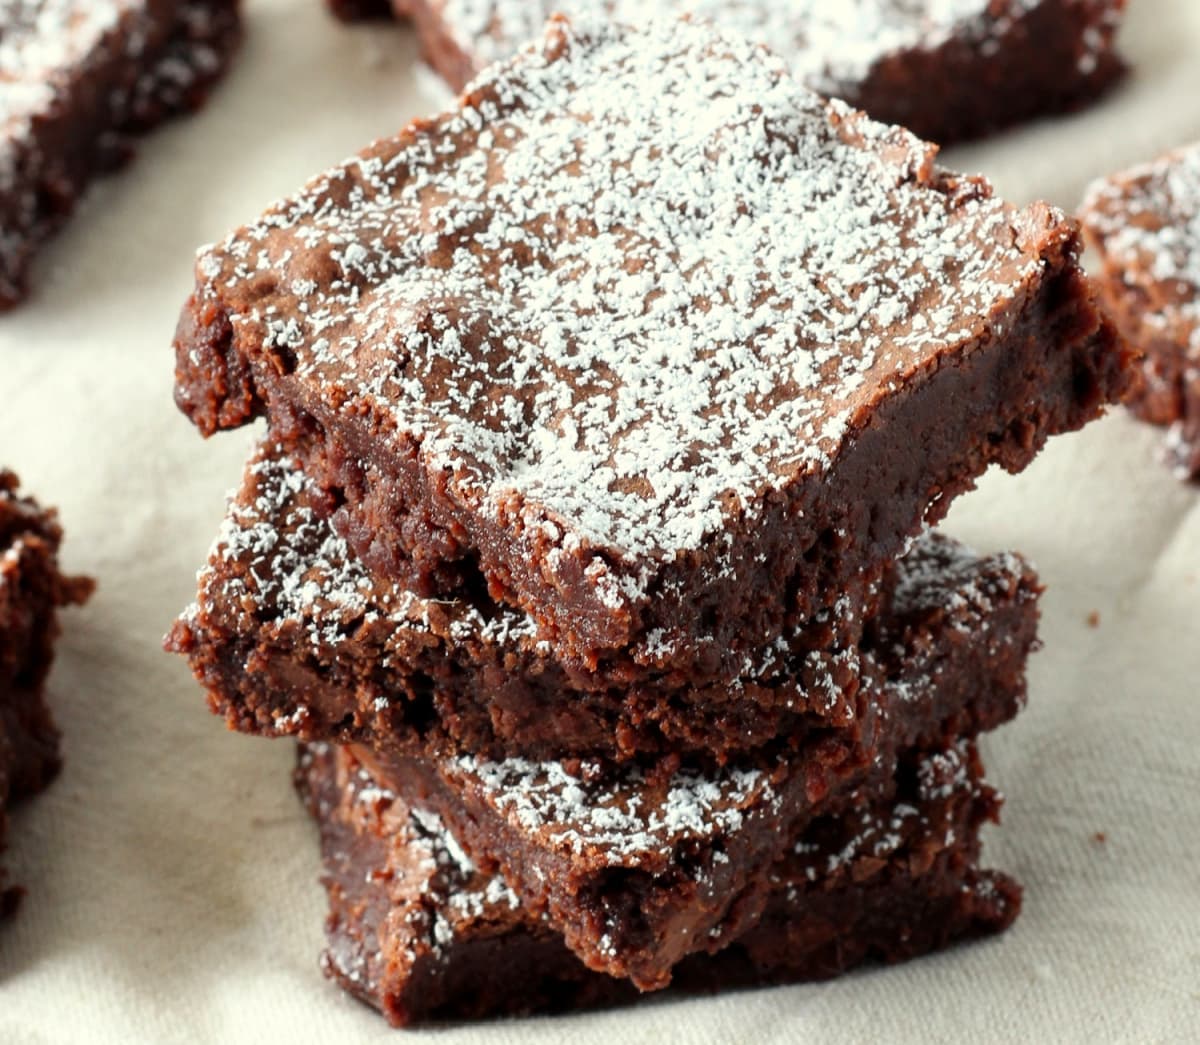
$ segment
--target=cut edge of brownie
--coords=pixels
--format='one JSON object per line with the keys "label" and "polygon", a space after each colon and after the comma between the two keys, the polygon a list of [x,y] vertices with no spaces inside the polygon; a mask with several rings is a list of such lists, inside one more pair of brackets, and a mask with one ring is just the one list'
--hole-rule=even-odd
{"label": "cut edge of brownie", "polygon": [[[56,97],[49,111],[30,116],[30,126],[20,140],[3,143],[12,183],[0,197],[0,212],[5,226],[0,245],[0,313],[19,304],[27,295],[29,270],[39,249],[65,223],[89,184],[98,176],[117,168],[132,156],[134,137],[147,133],[168,118],[198,109],[223,73],[241,37],[240,0],[180,0],[172,24],[140,58],[145,64],[131,77],[130,57],[118,43],[123,32],[145,33],[147,27],[118,24],[96,45],[101,54],[89,53],[62,83],[55,81]],[[63,79],[63,69],[48,72]]]}
{"label": "cut edge of brownie", "polygon": [[[546,638],[582,660],[600,661],[613,650],[651,644],[679,664],[696,665],[730,650],[759,647],[816,613],[853,575],[877,576],[923,525],[935,523],[991,463],[1019,472],[1052,434],[1078,429],[1124,393],[1129,380],[1129,351],[1095,302],[1093,289],[1078,266],[1079,242],[1075,226],[1044,204],[1010,215],[1012,241],[1035,275],[1007,289],[1009,296],[969,339],[913,366],[871,405],[850,416],[836,461],[820,474],[804,475],[726,512],[721,538],[662,558],[640,559],[580,537],[518,497],[496,518],[458,503],[449,475],[428,475],[416,444],[394,453],[375,446],[370,432],[384,422],[366,417],[367,401],[340,411],[302,390],[286,352],[223,302],[213,275],[223,265],[213,250],[198,262],[197,292],[184,308],[177,336],[177,404],[207,434],[269,413],[273,435],[301,457],[303,469],[329,491],[335,523],[374,575],[396,577],[423,593],[445,595],[461,584],[485,586],[495,600],[521,607],[537,618]],[[933,168],[933,148],[833,105],[828,112],[841,134],[880,149],[890,134],[915,167],[907,177],[964,208],[991,195],[986,184]],[[357,163],[362,168],[431,134],[436,123],[422,120]],[[462,105],[485,105],[503,68],[478,81]],[[567,46],[568,23],[554,19],[545,45],[551,60]],[[838,494],[879,488],[889,493],[876,499]]]}
{"label": "cut edge of brownie", "polygon": [[[348,992],[382,1011],[394,1026],[630,1003],[639,995],[631,983],[586,969],[543,920],[526,913],[505,880],[476,868],[435,815],[410,810],[397,795],[379,784],[349,750],[320,744],[300,749],[294,784],[319,827],[329,911],[322,968]],[[1021,889],[1004,875],[977,870],[980,825],[996,819],[1000,798],[984,783],[976,752],[956,750],[954,756],[909,757],[911,780],[892,797],[864,794],[844,816],[817,823],[776,866],[763,918],[720,952],[686,958],[675,971],[674,992],[703,992],[830,978],[866,961],[892,962],[910,959],[961,939],[1004,930],[1018,914]],[[950,766],[965,757],[965,774]],[[926,766],[926,781],[915,780]]]}
{"label": "cut edge of brownie", "polygon": [[[89,578],[65,576],[60,572],[57,559],[62,533],[55,510],[41,508],[34,500],[19,495],[16,475],[0,468],[0,852],[4,848],[7,831],[7,805],[42,791],[58,773],[61,764],[58,749],[59,735],[42,690],[53,659],[53,643],[59,632],[57,609],[84,603],[95,586]],[[0,915],[13,913],[24,890],[8,884],[0,867]]]}

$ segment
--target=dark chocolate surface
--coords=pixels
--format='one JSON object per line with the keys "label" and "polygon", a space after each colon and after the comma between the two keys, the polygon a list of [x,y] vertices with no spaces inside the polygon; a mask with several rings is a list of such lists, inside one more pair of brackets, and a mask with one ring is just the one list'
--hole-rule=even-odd
{"label": "dark chocolate surface", "polygon": [[[789,840],[816,818],[839,813],[850,796],[879,777],[891,779],[905,750],[940,750],[1011,720],[1025,700],[1025,664],[1036,630],[1036,603],[1017,589],[1006,601],[978,603],[967,593],[944,592],[921,614],[881,619],[878,652],[856,696],[856,714],[851,725],[808,733],[801,744],[778,744],[721,767],[675,760],[613,766],[590,760],[489,760],[473,755],[434,759],[404,758],[356,748],[356,756],[411,806],[437,812],[479,866],[502,873],[529,910],[545,917],[586,965],[650,989],[666,986],[674,966],[690,953],[716,950],[754,923],[766,901],[769,870]],[[943,546],[953,558],[960,550]]]}
{"label": "dark chocolate surface", "polygon": [[919,136],[943,143],[973,137],[1031,117],[1071,109],[1094,99],[1124,71],[1113,41],[1125,6],[1124,0],[923,0],[670,0],[650,5],[641,0],[394,0],[395,12],[413,18],[427,62],[457,91],[491,62],[505,59],[540,32],[543,20],[553,12],[582,15],[600,10],[617,21],[640,25],[651,15],[690,13],[769,45],[786,58],[803,82],[825,96],[839,98],[883,121],[904,125]]}

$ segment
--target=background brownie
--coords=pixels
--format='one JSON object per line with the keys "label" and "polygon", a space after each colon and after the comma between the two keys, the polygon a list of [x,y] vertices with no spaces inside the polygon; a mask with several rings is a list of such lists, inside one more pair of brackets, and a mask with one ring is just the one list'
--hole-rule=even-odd
{"label": "background brownie", "polygon": [[603,11],[617,21],[641,25],[650,16],[688,12],[769,45],[787,58],[800,78],[820,94],[841,99],[882,121],[904,125],[919,136],[944,143],[978,135],[1031,117],[1077,107],[1093,99],[1124,71],[1113,42],[1125,4],[1124,0],[978,0],[950,4],[912,0],[676,0],[650,5],[641,0],[394,0],[395,13],[413,18],[426,60],[457,91],[491,62],[505,59],[539,34],[544,18],[557,11],[572,15]]}
{"label": "background brownie", "polygon": [[631,980],[645,991],[665,986],[676,963],[694,951],[715,950],[753,924],[766,902],[768,869],[783,850],[816,817],[839,813],[850,795],[881,775],[890,780],[907,750],[944,748],[1009,721],[1025,700],[1025,659],[1034,640],[1037,608],[1031,599],[998,608],[939,588],[934,611],[889,631],[887,615],[881,620],[880,655],[858,693],[854,725],[809,733],[799,749],[769,748],[739,762],[719,767],[681,766],[678,759],[650,766],[608,766],[588,760],[485,760],[470,755],[439,759],[410,759],[358,750],[355,755],[411,806],[436,812],[480,867],[501,872],[529,910],[545,917],[589,967]]}
{"label": "background brownie", "polygon": [[[561,758],[569,755],[626,758],[636,754],[702,752],[715,756],[750,750],[782,736],[798,742],[814,729],[848,725],[855,715],[864,624],[849,598],[811,625],[748,660],[745,675],[727,684],[692,685],[673,674],[631,682],[613,671],[570,670],[537,639],[533,623],[521,613],[481,602],[421,599],[394,585],[375,583],[316,510],[314,486],[271,446],[254,454],[200,579],[198,602],[176,623],[167,647],[186,654],[215,711],[240,731],[364,742],[424,755],[461,750],[485,757]],[[882,651],[902,629],[924,627],[933,613],[964,617],[986,610],[999,620],[1026,619],[1039,587],[1030,569],[1013,555],[980,558],[945,537],[922,537],[898,567],[899,598],[893,598],[890,579],[882,599],[890,639],[882,642],[871,624],[865,636],[869,648]]]}
{"label": "background brownie", "polygon": [[[64,577],[58,569],[57,554],[62,534],[54,512],[40,508],[34,501],[19,496],[16,475],[0,469],[0,850],[3,846],[7,825],[6,808],[9,803],[42,790],[59,770],[58,733],[41,691],[51,664],[59,606],[82,603],[93,589],[90,579]],[[20,895],[19,890],[5,885],[3,872],[0,868],[0,914],[10,912]]]}
{"label": "background brownie", "polygon": [[329,495],[335,522],[371,572],[437,596],[485,588],[494,600],[526,609],[555,648],[595,662],[628,649],[653,650],[652,672],[669,663],[728,679],[754,651],[824,608],[856,577],[874,578],[992,462],[1020,470],[1050,434],[1082,426],[1125,386],[1126,353],[1078,267],[1074,226],[1044,205],[1020,211],[993,198],[987,184],[937,169],[934,148],[813,96],[762,50],[686,22],[660,24],[643,33],[552,22],[543,46],[487,73],[459,109],[373,146],[202,255],[177,338],[177,402],[206,433],[261,415]]}
{"label": "background brownie", "polygon": [[[483,873],[469,860],[435,814],[411,810],[346,750],[317,744],[302,751],[295,782],[319,826],[330,910],[323,967],[349,991],[380,1009],[396,1025],[439,1019],[461,1019],[630,1001],[638,995],[630,983],[587,970],[543,920],[527,914],[503,878]],[[714,956],[693,956],[677,967],[673,985],[680,990],[713,990],[835,976],[866,960],[895,961],[914,957],[960,938],[1004,929],[1019,911],[1020,891],[1007,877],[977,870],[980,825],[995,818],[999,799],[981,780],[982,769],[971,745],[906,758],[889,797],[862,792],[840,817],[822,818],[774,867],[765,911],[756,925]]]}
{"label": "background brownie", "polygon": [[1172,426],[1167,443],[1171,459],[1184,477],[1200,478],[1200,143],[1196,143],[1093,185],[1080,210],[1085,233],[1099,252],[1103,266],[1100,286],[1107,306],[1132,344],[1143,352],[1143,379],[1126,402],[1138,415],[1155,424]]}
{"label": "background brownie", "polygon": [[148,130],[167,116],[199,106],[212,82],[220,75],[238,36],[238,0],[3,0],[0,4],[0,260],[0,309],[13,305],[25,295],[27,271],[34,251],[64,220],[89,181],[128,157],[132,135]]}

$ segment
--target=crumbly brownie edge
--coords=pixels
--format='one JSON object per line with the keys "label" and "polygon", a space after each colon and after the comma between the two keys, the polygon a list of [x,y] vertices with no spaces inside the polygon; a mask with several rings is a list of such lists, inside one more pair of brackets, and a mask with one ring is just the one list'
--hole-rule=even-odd
{"label": "crumbly brownie edge", "polygon": [[12,143],[13,184],[0,195],[0,212],[6,233],[0,252],[0,311],[16,306],[28,293],[28,270],[39,247],[65,223],[90,181],[120,165],[131,156],[133,137],[148,132],[167,118],[199,108],[212,85],[220,78],[240,38],[239,0],[181,0],[173,27],[145,56],[145,65],[130,83],[127,55],[118,48],[100,58],[90,58],[49,113],[39,115],[28,140]]}
{"label": "crumbly brownie edge", "polygon": [[[52,781],[59,769],[58,732],[41,689],[52,662],[54,640],[58,633],[57,609],[83,603],[90,595],[94,585],[88,578],[63,576],[58,567],[57,552],[63,535],[55,512],[19,495],[16,475],[0,468],[0,851],[4,845],[7,823],[6,808],[9,803],[38,793]],[[23,892],[19,888],[6,885],[0,868],[0,915],[11,913]]]}
{"label": "crumbly brownie edge", "polygon": [[[501,881],[464,867],[449,835],[427,835],[395,798],[366,775],[355,773],[352,755],[319,745],[301,752],[295,784],[319,827],[330,911],[323,968],[349,992],[382,1011],[396,1025],[581,1008],[633,1001],[638,993],[629,983],[587,970],[543,923],[524,914]],[[976,870],[979,824],[995,818],[997,799],[978,779],[977,763],[972,784],[931,804],[895,805],[905,835],[891,833],[882,852],[872,850],[869,833],[859,845],[830,840],[805,848],[796,865],[780,864],[765,916],[740,939],[716,955],[687,958],[676,970],[675,991],[709,991],[832,977],[870,960],[903,961],[964,938],[1005,929],[1019,911],[1020,889],[1006,877]],[[822,852],[835,849],[845,857],[821,868]],[[920,830],[912,830],[913,815],[926,819]]]}

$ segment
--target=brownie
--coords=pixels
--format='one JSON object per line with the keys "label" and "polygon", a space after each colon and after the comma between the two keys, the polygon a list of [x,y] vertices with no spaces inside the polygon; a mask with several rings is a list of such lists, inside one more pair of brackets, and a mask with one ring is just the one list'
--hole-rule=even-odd
{"label": "brownie", "polygon": [[[41,791],[59,770],[58,733],[43,695],[43,683],[51,665],[54,640],[58,634],[57,609],[63,606],[82,603],[91,594],[92,582],[84,578],[64,576],[59,570],[57,556],[62,534],[55,512],[41,508],[35,501],[18,495],[18,480],[12,472],[0,469],[0,850],[4,845],[7,825],[6,810],[9,803]],[[0,867],[0,914],[9,914],[20,896],[20,888],[7,886]]]}
{"label": "brownie", "polygon": [[1170,427],[1167,443],[1169,459],[1184,478],[1200,479],[1200,142],[1092,185],[1082,206],[1081,217],[1086,235],[1101,257],[1102,271],[1099,283],[1105,303],[1128,340],[1142,352],[1142,380],[1126,403],[1146,421]]}
{"label": "brownie", "polygon": [[522,45],[537,36],[546,17],[555,11],[583,15],[600,9],[621,23],[640,24],[665,12],[693,14],[770,45],[788,59],[799,78],[819,93],[840,99],[882,121],[904,125],[921,137],[944,143],[971,138],[1032,117],[1076,108],[1097,97],[1125,71],[1114,42],[1126,0],[967,0],[949,5],[933,0],[677,0],[653,5],[631,0],[395,0],[395,13],[413,19],[426,61],[457,91],[489,64],[507,59]]}
{"label": "brownie", "polygon": [[546,919],[588,967],[632,980],[642,990],[664,987],[677,963],[692,952],[717,950],[755,922],[767,900],[770,868],[788,844],[816,818],[841,812],[850,795],[876,778],[892,779],[905,751],[943,749],[1011,720],[1025,701],[1025,660],[1034,640],[1037,608],[1032,598],[998,606],[940,586],[936,570],[898,586],[896,601],[902,607],[914,597],[927,607],[909,616],[900,610],[893,628],[885,618],[875,651],[866,656],[852,725],[806,733],[802,744],[775,744],[722,767],[674,758],[615,766],[595,760],[487,760],[471,754],[442,758],[413,758],[356,748],[356,757],[409,805],[437,813],[481,868],[502,873],[528,910]]}
{"label": "brownie", "polygon": [[[372,777],[351,751],[319,743],[302,751],[295,781],[319,828],[330,909],[323,966],[347,991],[376,1007],[395,1025],[566,1009],[633,1001],[638,991],[628,982],[590,971],[543,920],[528,913],[502,877],[485,873],[470,861],[436,814],[411,809]],[[692,956],[676,967],[673,990],[715,990],[834,977],[865,961],[892,962],[916,957],[956,940],[1005,929],[1019,911],[1020,891],[1008,877],[978,869],[979,827],[996,816],[999,799],[982,781],[982,768],[969,743],[934,754],[909,753],[890,798],[861,792],[842,816],[824,818],[793,842],[772,871],[766,907],[759,921],[717,954]]]}
{"label": "brownie", "polygon": [[[862,668],[861,644],[879,647],[875,617],[869,626],[853,612],[853,599],[748,661],[743,675],[727,684],[691,685],[672,674],[631,680],[578,665],[566,671],[522,612],[461,600],[425,600],[397,586],[374,582],[318,512],[316,488],[277,448],[265,444],[252,457],[200,579],[198,598],[168,636],[167,648],[186,654],[216,713],[242,732],[361,742],[419,754],[465,752],[496,759],[515,754],[535,759],[596,756],[619,760],[647,754],[701,752],[723,758],[786,736],[799,743],[809,731],[852,723]],[[1038,585],[1032,571],[1014,555],[980,558],[940,535],[920,538],[881,596],[890,635],[939,611],[944,598],[961,596],[998,617],[1029,623]]]}
{"label": "brownie", "polygon": [[170,115],[197,107],[225,66],[239,33],[238,0],[0,0],[0,202],[0,309],[14,305],[26,295],[28,269],[34,252],[64,221],[89,182],[128,158],[132,136],[146,131]]}
{"label": "brownie", "polygon": [[747,656],[826,608],[857,578],[873,579],[992,462],[1019,471],[1052,433],[1080,427],[1126,386],[1128,354],[1079,267],[1076,227],[1045,204],[1019,210],[993,197],[988,184],[938,168],[935,148],[812,94],[766,51],[685,20],[638,30],[554,20],[542,44],[487,72],[455,110],[379,142],[203,253],[177,335],[176,402],[206,434],[261,416],[327,494],[333,520],[372,574],[439,598],[473,590],[530,613],[554,652],[589,663],[633,658],[628,671],[680,666],[694,677],[733,678]]}

